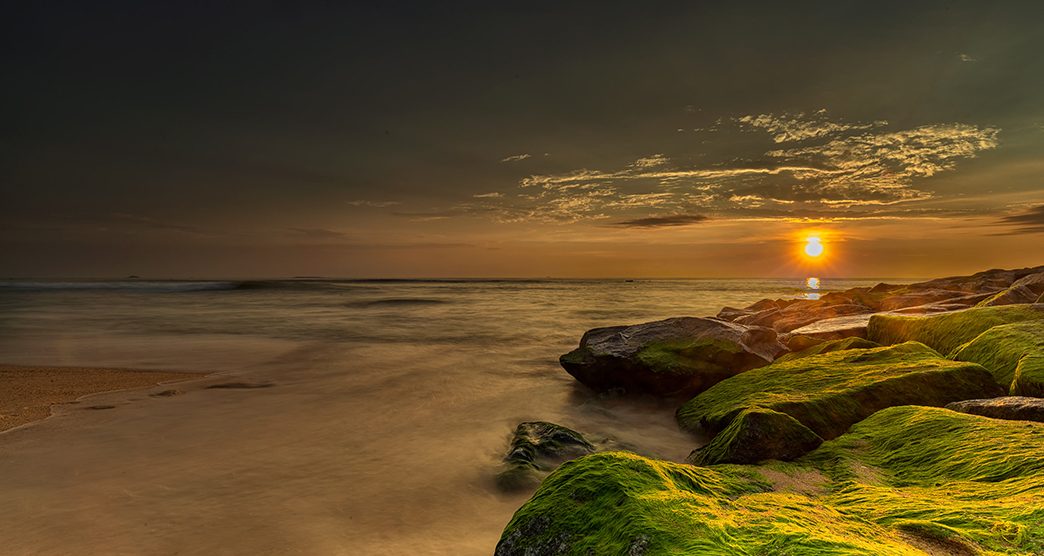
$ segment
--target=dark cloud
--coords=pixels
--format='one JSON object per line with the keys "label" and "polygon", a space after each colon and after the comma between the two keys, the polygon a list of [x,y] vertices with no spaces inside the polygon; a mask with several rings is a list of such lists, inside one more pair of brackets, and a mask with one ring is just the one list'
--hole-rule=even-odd
{"label": "dark cloud", "polygon": [[640,218],[613,223],[611,226],[627,228],[651,228],[670,227],[685,226],[700,223],[709,219],[707,216],[695,214],[679,214],[677,215]]}
{"label": "dark cloud", "polygon": [[1010,235],[1032,233],[1044,233],[1044,205],[1038,205],[1022,213],[1005,216],[1000,219],[1000,224],[1015,226],[1011,231],[1005,232],[997,235]]}

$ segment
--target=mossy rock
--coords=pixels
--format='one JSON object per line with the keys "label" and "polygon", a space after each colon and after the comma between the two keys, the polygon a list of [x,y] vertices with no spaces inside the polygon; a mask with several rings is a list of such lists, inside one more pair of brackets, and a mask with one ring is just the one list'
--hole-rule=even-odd
{"label": "mossy rock", "polygon": [[630,326],[599,328],[585,332],[578,348],[560,357],[562,367],[582,383],[597,391],[621,391],[633,394],[647,393],[662,396],[691,396],[726,378],[750,369],[766,365],[787,349],[778,342],[775,331],[767,328],[746,326],[717,319],[682,317]]}
{"label": "mossy rock", "polygon": [[592,453],[597,449],[581,433],[566,427],[545,421],[531,421],[518,424],[513,434],[509,450],[504,459],[504,468],[497,476],[496,483],[501,490],[514,491],[535,487],[545,475],[564,461]]}
{"label": "mossy rock", "polygon": [[698,465],[710,465],[722,463],[751,464],[771,459],[782,460],[791,460],[801,456],[816,448],[823,442],[822,438],[789,415],[767,409],[755,408],[743,412],[737,417],[707,445],[694,451],[690,456],[689,461]]}
{"label": "mossy rock", "polygon": [[1044,459],[1040,455],[1044,424],[996,420],[934,408],[905,406],[881,411],[853,427],[851,431],[792,463],[775,462],[758,466],[721,465],[702,467],[652,460],[621,452],[600,453],[566,463],[544,481],[531,500],[519,509],[507,526],[495,551],[496,556],[617,554],[666,555],[771,555],[1044,554]]}
{"label": "mossy rock", "polygon": [[685,429],[706,434],[717,434],[744,410],[760,407],[788,414],[826,440],[843,433],[853,424],[884,408],[911,404],[937,406],[964,399],[998,396],[1005,394],[987,370],[977,364],[946,359],[930,348],[915,341],[902,344],[870,349],[837,351],[777,362],[769,366],[747,372],[720,383],[685,403],[677,412],[678,421]]}
{"label": "mossy rock", "polygon": [[1044,398],[1044,355],[1040,354],[1028,355],[1019,360],[1010,388],[1009,393],[1014,396],[1029,396],[1033,397]]}
{"label": "mossy rock", "polygon": [[1008,389],[1011,395],[1021,395],[1044,396],[1044,321],[1027,321],[1019,323],[995,326],[987,330],[959,348],[954,355],[955,360],[975,362],[983,366],[993,374],[997,382]]}
{"label": "mossy rock", "polygon": [[995,326],[1020,322],[1044,319],[1044,305],[1030,304],[987,307],[980,307],[945,313],[923,316],[884,314],[875,315],[870,319],[867,338],[884,345],[911,341],[917,341],[925,344],[945,355],[950,355],[963,344],[972,340],[985,331]]}
{"label": "mossy rock", "polygon": [[879,344],[863,338],[855,337],[850,337],[842,339],[834,340],[821,343],[800,351],[786,354],[778,358],[777,362],[789,361],[820,354],[853,349],[869,349],[879,347],[883,347]]}

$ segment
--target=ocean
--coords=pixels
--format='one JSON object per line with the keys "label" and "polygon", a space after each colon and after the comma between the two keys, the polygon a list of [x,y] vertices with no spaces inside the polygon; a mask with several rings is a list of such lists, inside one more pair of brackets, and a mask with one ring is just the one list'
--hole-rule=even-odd
{"label": "ocean", "polygon": [[57,417],[0,435],[0,535],[3,553],[208,554],[490,554],[510,516],[530,494],[501,494],[492,483],[514,426],[522,420],[548,420],[614,441],[644,455],[681,461],[700,442],[675,427],[672,406],[655,400],[599,396],[578,385],[556,362],[590,328],[682,316],[713,316],[723,306],[742,307],[763,298],[798,297],[876,283],[883,280],[822,280],[815,291],[803,280],[297,280],[271,281],[0,281],[0,364],[95,366],[215,372],[263,388],[213,389],[180,384],[181,396],[151,397],[141,391],[100,395],[114,409],[86,412],[78,405],[56,407]]}

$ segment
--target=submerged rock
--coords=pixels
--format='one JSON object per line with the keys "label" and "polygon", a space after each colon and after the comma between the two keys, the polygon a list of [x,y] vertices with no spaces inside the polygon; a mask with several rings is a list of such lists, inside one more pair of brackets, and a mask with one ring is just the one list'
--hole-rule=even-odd
{"label": "submerged rock", "polygon": [[628,393],[648,393],[665,396],[690,395],[701,391],[724,379],[750,369],[766,365],[787,349],[778,342],[776,332],[767,328],[746,326],[717,319],[682,317],[630,326],[596,328],[585,333],[578,348],[560,357],[560,364],[580,382],[598,391],[622,390]]}
{"label": "submerged rock", "polygon": [[952,358],[957,360],[974,362],[982,365],[992,373],[996,381],[1007,389],[1010,395],[1037,396],[1044,396],[1044,321],[1027,321],[1013,324],[1000,325],[990,328],[959,348]]}
{"label": "submerged rock", "polygon": [[511,491],[535,487],[545,475],[564,461],[592,453],[596,449],[580,432],[547,421],[521,422],[514,431],[509,450],[504,459],[505,468],[497,475],[497,486],[503,490]]}
{"label": "submerged rock", "polygon": [[1022,420],[1044,422],[1044,398],[1016,396],[1005,396],[996,398],[967,400],[948,404],[945,408],[955,411],[998,419],[1013,420]]}
{"label": "submerged rock", "polygon": [[881,411],[854,426],[850,432],[791,463],[750,466],[730,465],[703,467],[653,460],[622,452],[600,453],[566,463],[544,481],[534,496],[513,515],[496,548],[497,556],[628,554],[640,539],[644,555],[709,554],[942,554],[1039,553],[1044,544],[1044,528],[1039,526],[1044,506],[1044,458],[1040,457],[1041,424],[995,420],[934,408],[905,406]]}
{"label": "submerged rock", "polygon": [[909,342],[900,345],[861,350],[843,350],[776,362],[772,365],[750,371],[720,383],[686,402],[677,412],[677,419],[683,428],[694,432],[717,434],[726,428],[736,416],[748,409],[759,408],[768,409],[789,415],[824,439],[834,439],[855,423],[882,409],[904,405],[942,406],[954,401],[1003,395],[1005,391],[995,383],[991,374],[978,364],[948,360],[923,344]]}
{"label": "submerged rock", "polygon": [[709,465],[722,463],[751,464],[770,459],[783,460],[792,460],[818,447],[824,441],[821,437],[789,415],[768,409],[754,408],[744,411],[731,421],[729,425],[707,445],[694,451],[689,457],[689,461],[697,465]]}

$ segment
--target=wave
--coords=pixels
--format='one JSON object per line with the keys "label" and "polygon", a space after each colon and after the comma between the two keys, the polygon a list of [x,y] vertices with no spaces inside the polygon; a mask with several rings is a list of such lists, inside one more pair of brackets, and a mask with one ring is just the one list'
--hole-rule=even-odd
{"label": "wave", "polygon": [[444,299],[426,298],[387,298],[383,299],[354,302],[346,304],[346,306],[353,307],[364,307],[401,306],[413,306],[438,305],[450,302]]}

